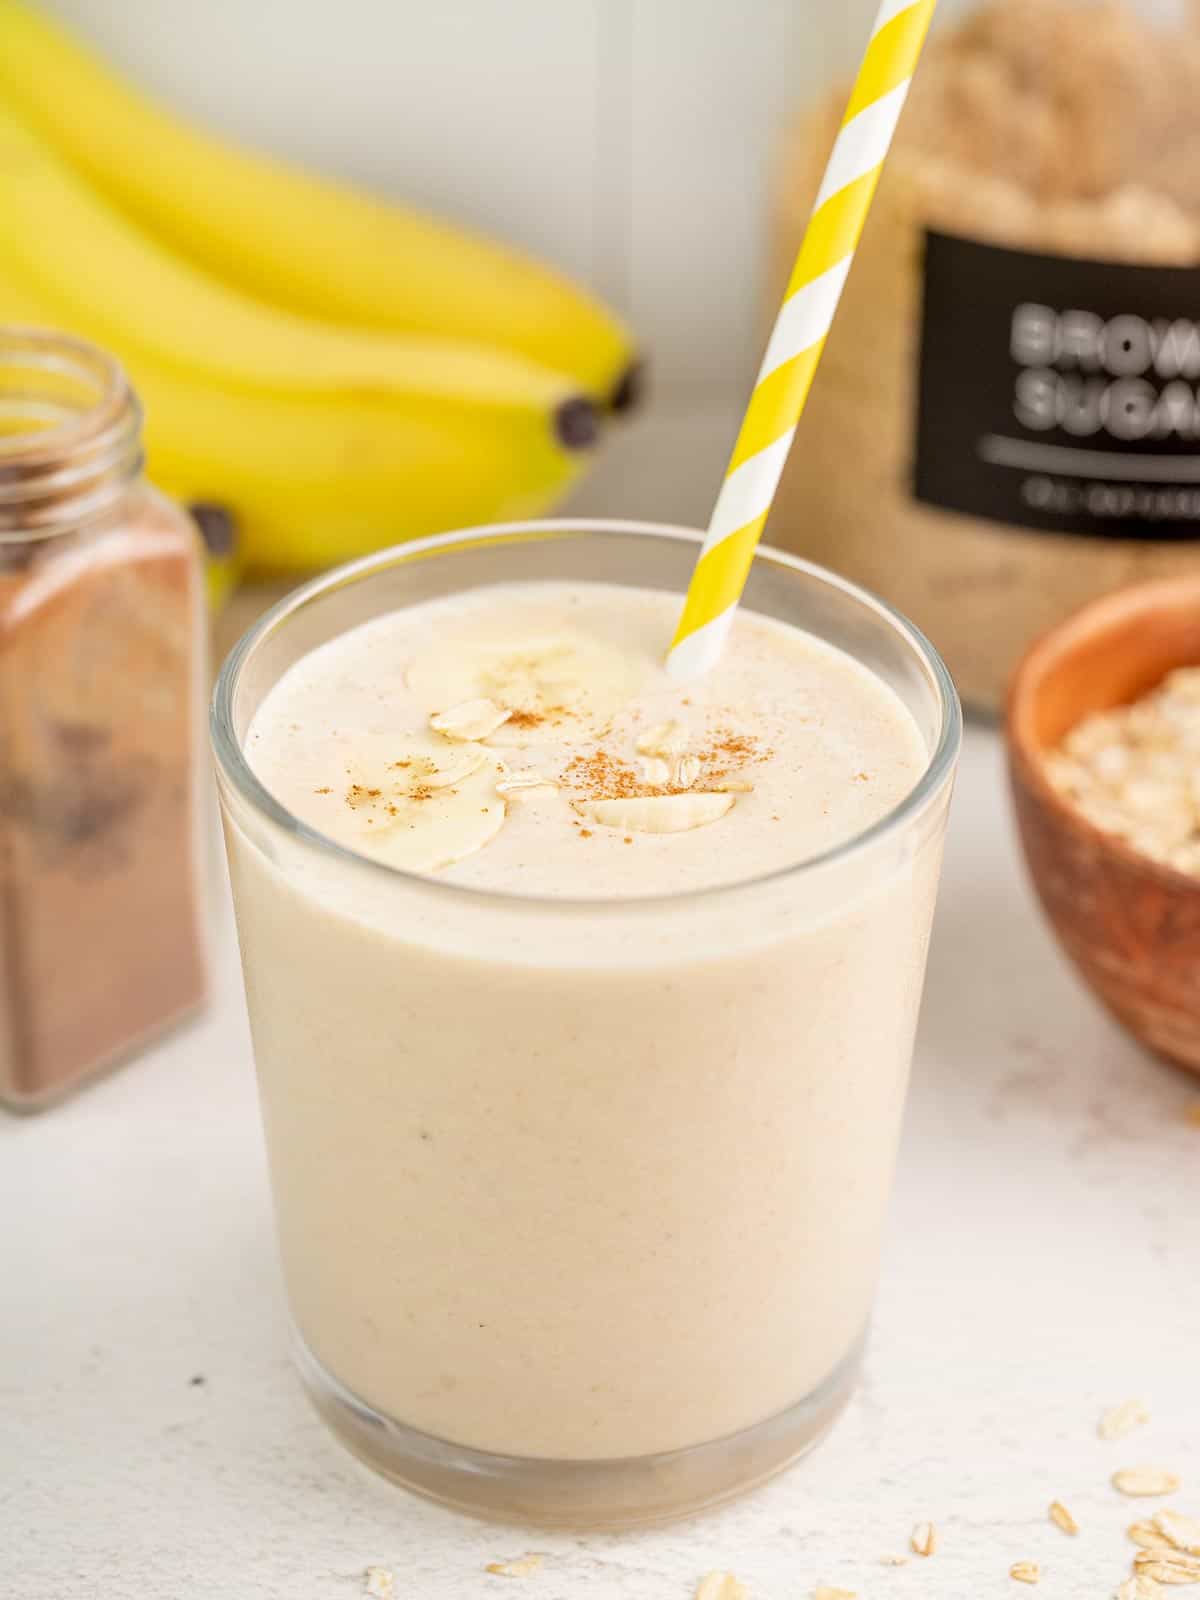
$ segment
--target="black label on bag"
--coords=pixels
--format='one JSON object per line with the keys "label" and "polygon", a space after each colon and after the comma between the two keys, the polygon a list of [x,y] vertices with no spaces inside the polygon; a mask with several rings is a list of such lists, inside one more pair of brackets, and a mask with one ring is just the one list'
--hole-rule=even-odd
{"label": "black label on bag", "polygon": [[1048,256],[993,246],[931,231],[926,234],[914,487],[917,500],[984,519],[1062,534],[1161,541],[1200,538],[1200,269],[1143,266]]}

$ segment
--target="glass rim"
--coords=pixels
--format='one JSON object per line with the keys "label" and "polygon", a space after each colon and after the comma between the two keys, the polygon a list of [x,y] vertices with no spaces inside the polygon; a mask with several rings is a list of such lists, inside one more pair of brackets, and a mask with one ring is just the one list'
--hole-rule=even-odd
{"label": "glass rim", "polygon": [[298,818],[272,794],[252,770],[233,728],[233,697],[242,669],[260,644],[286,624],[288,618],[327,594],[409,561],[460,548],[520,540],[607,533],[660,538],[699,546],[704,534],[686,526],[621,519],[552,518],[483,525],[405,542],[345,563],[302,584],[279,600],[242,634],[222,663],[210,701],[210,738],[219,773],[255,812],[317,854],[379,875],[381,880],[486,906],[609,913],[615,910],[648,910],[746,892],[812,873],[850,858],[895,833],[922,813],[950,778],[962,744],[963,719],[958,693],[941,655],[918,627],[880,597],[823,567],[768,545],[759,545],[753,558],[825,583],[874,613],[897,632],[928,670],[936,690],[940,714],[939,736],[920,778],[909,792],[876,822],[829,849],[751,877],[653,895],[613,897],[563,897],[464,884],[397,867],[344,846]]}

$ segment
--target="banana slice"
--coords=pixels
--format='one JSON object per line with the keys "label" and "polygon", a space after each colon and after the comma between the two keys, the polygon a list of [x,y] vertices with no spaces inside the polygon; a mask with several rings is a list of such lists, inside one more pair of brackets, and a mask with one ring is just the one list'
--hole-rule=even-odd
{"label": "banana slice", "polygon": [[556,740],[569,742],[594,735],[639,691],[650,665],[632,651],[623,651],[580,629],[534,639],[491,639],[486,645],[443,640],[409,664],[408,687],[436,708],[485,698],[509,714],[488,740],[497,747],[525,747],[552,733]]}
{"label": "banana slice", "polygon": [[512,714],[487,697],[463,702],[444,711],[432,713],[429,720],[432,729],[447,738],[465,741],[477,741],[490,737]]}
{"label": "banana slice", "polygon": [[347,803],[353,811],[368,815],[372,799],[390,800],[454,786],[472,775],[488,761],[488,752],[477,744],[450,744],[420,733],[362,735],[355,739],[346,762]]}
{"label": "banana slice", "polygon": [[672,833],[686,831],[714,822],[726,814],[735,804],[734,795],[726,793],[700,792],[656,796],[601,800],[581,803],[577,809],[599,825],[629,832]]}
{"label": "banana slice", "polygon": [[506,771],[500,757],[479,745],[451,744],[424,734],[370,735],[356,740],[348,756],[344,787],[331,789],[332,808],[324,811],[317,823],[341,843],[408,871],[435,872],[485,846],[501,828],[506,816],[505,800],[497,792],[497,781]]}

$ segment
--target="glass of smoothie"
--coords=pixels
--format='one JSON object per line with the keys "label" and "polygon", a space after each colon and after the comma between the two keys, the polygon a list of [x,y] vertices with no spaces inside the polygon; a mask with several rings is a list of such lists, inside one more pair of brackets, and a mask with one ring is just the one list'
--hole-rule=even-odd
{"label": "glass of smoothie", "polygon": [[936,653],[909,623],[861,589],[773,549],[760,550],[721,661],[701,678],[677,682],[662,666],[700,537],[683,528],[562,521],[482,529],[402,546],[318,579],[277,606],[234,649],[215,690],[213,737],[296,1356],[309,1393],[335,1433],[368,1463],[407,1486],[479,1514],[576,1527],[627,1525],[691,1512],[768,1477],[815,1443],[849,1396],[863,1351],[905,1093],[961,724],[954,688]]}

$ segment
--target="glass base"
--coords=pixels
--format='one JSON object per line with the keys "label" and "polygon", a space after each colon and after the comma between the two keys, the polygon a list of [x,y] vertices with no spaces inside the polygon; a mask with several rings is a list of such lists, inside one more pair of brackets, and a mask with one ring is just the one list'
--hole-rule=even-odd
{"label": "glass base", "polygon": [[857,1379],[864,1340],[860,1340],[818,1389],[781,1413],[749,1428],[709,1443],[657,1455],[618,1460],[562,1461],[486,1453],[432,1437],[383,1415],[349,1392],[324,1368],[297,1335],[294,1355],[309,1396],[336,1437],[365,1464],[407,1489],[470,1514],[495,1521],[580,1530],[621,1529],[683,1517],[733,1497],[773,1477],[813,1447],[830,1428],[848,1400]]}

